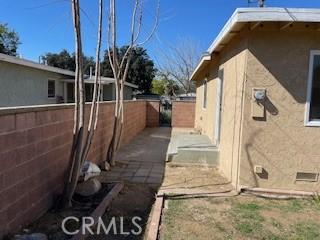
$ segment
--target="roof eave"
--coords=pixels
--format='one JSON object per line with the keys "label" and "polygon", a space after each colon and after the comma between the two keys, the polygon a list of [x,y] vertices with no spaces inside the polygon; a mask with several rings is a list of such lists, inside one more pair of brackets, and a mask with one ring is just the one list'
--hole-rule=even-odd
{"label": "roof eave", "polygon": [[[231,35],[236,35],[242,27],[247,23],[274,22],[309,22],[320,23],[320,9],[313,9],[291,8],[290,9],[284,8],[238,8],[233,14],[224,26],[223,28],[207,50],[208,54],[212,55],[212,53],[220,51],[225,45],[224,40]],[[212,60],[205,60],[203,57],[192,74],[191,80],[196,80],[199,71],[204,67],[203,65],[208,63],[206,62]]]}
{"label": "roof eave", "polygon": [[[101,77],[101,84],[103,85],[114,84],[115,82],[115,80],[111,78],[103,77]],[[132,87],[130,88],[138,89],[138,85],[133,84],[128,82],[125,82],[125,86]],[[95,82],[94,83],[94,78],[86,78],[85,77],[84,82],[90,84],[94,84]],[[62,82],[65,82],[74,83],[74,79],[73,78],[71,79],[61,79]]]}
{"label": "roof eave", "polygon": [[205,66],[211,61],[211,54],[209,54],[202,56],[202,57],[199,63],[196,68],[193,72],[191,76],[190,80],[193,81],[197,80],[197,76],[200,70]]}
{"label": "roof eave", "polygon": [[0,61],[1,61],[13,64],[24,66],[40,70],[45,71],[56,73],[68,76],[75,76],[75,73],[71,71],[54,67],[38,63],[24,59],[0,53]]}

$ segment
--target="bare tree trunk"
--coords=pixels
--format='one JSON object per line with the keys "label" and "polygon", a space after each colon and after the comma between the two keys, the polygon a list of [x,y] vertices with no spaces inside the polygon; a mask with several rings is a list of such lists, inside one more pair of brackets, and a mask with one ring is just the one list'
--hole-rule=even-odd
{"label": "bare tree trunk", "polygon": [[72,204],[71,200],[77,184],[80,169],[81,165],[82,143],[83,134],[84,118],[84,97],[83,64],[82,43],[81,38],[80,11],[79,0],[72,0],[72,8],[73,18],[75,37],[75,61],[76,65],[75,78],[75,99],[74,130],[74,134],[73,141],[70,158],[71,167],[67,184],[65,186],[62,202],[62,207],[70,207]]}
{"label": "bare tree trunk", "polygon": [[90,115],[88,124],[88,128],[85,143],[83,147],[83,151],[81,159],[81,165],[84,165],[83,164],[87,158],[91,145],[96,128],[97,123],[98,119],[99,110],[100,94],[101,87],[100,66],[100,59],[102,28],[102,22],[103,0],[99,0],[99,19],[98,30],[97,39],[96,54],[95,77],[93,95],[92,99]]}
{"label": "bare tree trunk", "polygon": [[80,171],[89,151],[94,134],[97,125],[99,108],[100,94],[101,87],[100,68],[101,34],[102,36],[102,22],[103,0],[99,0],[99,17],[98,36],[96,54],[96,69],[94,87],[93,96],[87,134],[84,145],[83,142],[83,134],[84,122],[85,106],[84,91],[83,68],[83,59],[81,35],[80,12],[79,0],[72,0],[72,7],[75,37],[75,61],[76,65],[75,78],[75,98],[74,131],[73,141],[70,158],[70,169],[68,181],[67,181],[62,198],[62,208],[70,207],[72,204],[72,199],[79,177]]}
{"label": "bare tree trunk", "polygon": [[115,4],[115,0],[110,0],[109,11],[109,21],[108,34],[109,34],[108,38],[108,42],[111,42],[111,44],[109,43],[108,51],[108,55],[109,59],[113,72],[113,73],[115,80],[115,92],[116,96],[115,103],[114,116],[113,131],[107,152],[106,161],[110,163],[110,165],[114,165],[115,163],[115,146],[116,136],[118,125],[118,119],[119,97],[119,82],[117,77],[118,69],[117,59],[116,36],[116,19],[115,12],[116,8]]}
{"label": "bare tree trunk", "polygon": [[[157,11],[157,15],[155,20],[155,24],[150,34],[143,42],[139,43],[137,42],[139,38],[142,22],[142,11],[141,0],[135,0],[134,8],[133,10],[131,22],[131,35],[130,44],[124,55],[121,60],[118,59],[116,43],[117,39],[116,32],[116,0],[110,0],[109,16],[108,35],[108,54],[109,60],[113,73],[115,81],[115,88],[116,96],[115,103],[114,120],[113,131],[109,146],[107,151],[106,160],[111,165],[115,165],[116,152],[120,147],[121,139],[123,130],[124,118],[124,88],[127,77],[132,55],[132,50],[139,45],[146,43],[152,37],[156,30],[158,23],[159,5],[159,0],[158,1]],[[140,11],[138,15],[138,10]]]}

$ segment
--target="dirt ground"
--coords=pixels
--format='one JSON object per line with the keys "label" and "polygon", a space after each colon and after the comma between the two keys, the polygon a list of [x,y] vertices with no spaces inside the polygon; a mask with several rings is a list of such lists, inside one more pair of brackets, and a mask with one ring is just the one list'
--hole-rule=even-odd
{"label": "dirt ground", "polygon": [[255,239],[286,240],[284,239],[301,240],[309,240],[320,239],[320,203],[311,199],[277,200],[265,199],[252,196],[242,196],[223,198],[206,198],[172,199],[168,198],[165,203],[165,207],[161,226],[160,239],[167,240],[189,240],[197,239],[201,240],[214,239],[234,239],[238,240]]}
{"label": "dirt ground", "polygon": [[233,189],[231,184],[223,177],[222,177],[217,168],[207,165],[184,165],[172,163],[167,163],[163,183],[160,190],[168,194],[207,194],[219,192],[227,192]]}
{"label": "dirt ground", "polygon": [[[20,235],[34,233],[43,233],[51,240],[69,239],[70,237],[63,233],[61,226],[64,219],[71,216],[75,217],[79,219],[85,216],[89,216],[100,203],[112,188],[115,184],[108,184],[104,183],[101,189],[98,193],[93,196],[89,197],[82,197],[75,195],[72,203],[74,207],[66,209],[61,210],[57,210],[57,206],[53,206],[51,209],[38,219],[32,223],[22,229],[22,231],[7,236],[6,239],[13,239],[13,236],[16,234]],[[66,225],[67,229],[71,231],[75,230],[79,228],[81,224],[74,221],[71,223]],[[57,199],[54,205],[57,205],[58,201]]]}
{"label": "dirt ground", "polygon": [[[126,183],[123,189],[119,194],[112,202],[102,217],[105,226],[108,227],[113,217],[116,222],[116,229],[111,228],[108,235],[103,234],[97,235],[97,228],[93,228],[94,235],[88,237],[87,239],[121,240],[122,239],[143,239],[145,227],[146,227],[151,209],[155,199],[156,189],[144,184],[138,184]],[[91,200],[93,199],[88,199],[88,205],[82,203],[80,208],[76,203],[72,209],[61,211],[50,210],[35,222],[24,228],[29,233],[42,233],[46,234],[49,240],[58,240],[69,239],[72,237],[62,233],[61,224],[65,217],[74,216],[80,219],[85,216],[90,216],[91,213],[101,201],[101,199]],[[142,232],[137,235],[131,234],[131,229],[136,231],[140,230],[132,223],[132,217],[140,217],[136,222],[140,227],[141,225]],[[80,228],[80,223],[72,222],[72,224],[66,226],[68,230],[72,231]],[[121,234],[121,232],[129,232],[129,234]],[[7,239],[12,239],[13,235],[7,237]],[[22,234],[25,232],[21,232],[18,234]],[[109,191],[112,186],[110,186]]]}
{"label": "dirt ground", "polygon": [[[120,217],[123,217],[123,232],[130,232],[130,234],[126,235],[120,234],[120,230],[117,229],[117,235],[112,231],[107,235],[103,234],[99,235],[90,236],[86,239],[116,240],[127,239],[133,240],[137,239],[143,239],[144,235],[144,231],[148,223],[148,218],[153,204],[155,199],[156,193],[156,189],[155,189],[144,184],[132,184],[126,183],[124,188],[118,196],[112,203],[109,208],[103,216],[103,221],[108,224],[114,216],[117,222],[117,227],[121,225],[120,221]],[[129,231],[138,229],[133,225],[132,220],[133,217],[138,217],[142,220],[137,222],[142,228],[141,234],[137,235],[133,234]]]}

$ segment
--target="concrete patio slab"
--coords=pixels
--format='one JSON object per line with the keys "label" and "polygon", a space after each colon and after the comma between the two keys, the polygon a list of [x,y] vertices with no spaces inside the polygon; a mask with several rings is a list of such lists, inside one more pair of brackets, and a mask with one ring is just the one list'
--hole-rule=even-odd
{"label": "concrete patio slab", "polygon": [[203,164],[218,165],[218,160],[219,152],[217,147],[212,143],[208,136],[204,135],[200,135],[199,133],[194,130],[190,129],[172,129],[172,135],[171,140],[168,149],[167,160],[179,163]]}
{"label": "concrete patio slab", "polygon": [[171,128],[162,127],[164,128],[147,128],[130,142],[122,147],[119,151],[116,157],[117,165],[111,169],[113,170],[106,172],[104,170],[99,178],[101,182],[113,182],[122,181],[134,183],[140,183],[147,184],[158,187],[160,186],[164,176],[166,155],[171,135]]}

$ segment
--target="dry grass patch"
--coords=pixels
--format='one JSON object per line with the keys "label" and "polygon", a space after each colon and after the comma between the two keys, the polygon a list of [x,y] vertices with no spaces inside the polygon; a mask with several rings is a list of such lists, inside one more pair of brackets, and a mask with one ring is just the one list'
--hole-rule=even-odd
{"label": "dry grass patch", "polygon": [[271,200],[247,196],[239,196],[231,198],[211,198],[191,199],[167,200],[166,207],[163,218],[161,230],[161,239],[169,240],[190,239],[256,239],[285,240],[283,239],[306,240],[320,239],[320,205],[312,200]]}
{"label": "dry grass patch", "polygon": [[219,172],[216,167],[209,166],[205,165],[179,165],[172,163],[166,165],[165,174],[161,189],[162,190],[168,193],[188,193],[188,194],[196,192],[197,193],[207,193],[221,191],[225,191],[232,190],[233,188],[228,180],[221,176]]}

